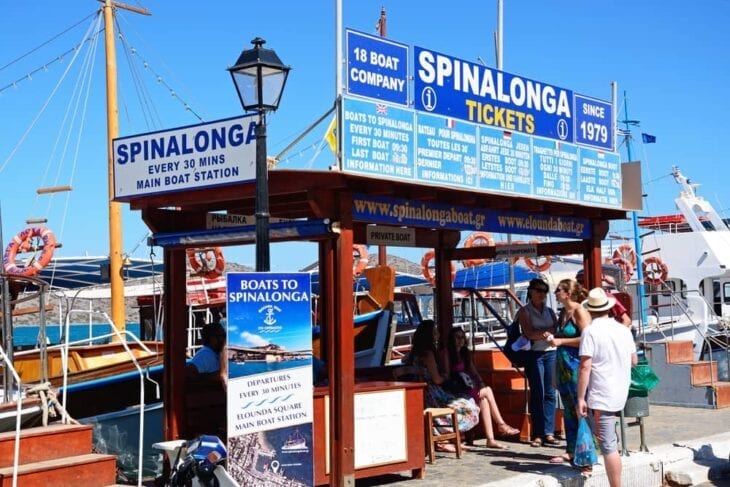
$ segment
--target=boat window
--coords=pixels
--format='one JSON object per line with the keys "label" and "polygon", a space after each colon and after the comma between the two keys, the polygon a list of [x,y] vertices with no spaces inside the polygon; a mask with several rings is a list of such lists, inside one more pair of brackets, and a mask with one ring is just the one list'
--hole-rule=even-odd
{"label": "boat window", "polygon": [[726,304],[730,304],[730,282],[724,282],[723,285],[723,303]]}

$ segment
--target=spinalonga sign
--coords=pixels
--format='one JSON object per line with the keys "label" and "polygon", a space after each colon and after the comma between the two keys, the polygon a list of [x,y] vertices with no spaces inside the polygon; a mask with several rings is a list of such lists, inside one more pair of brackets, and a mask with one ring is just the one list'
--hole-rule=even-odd
{"label": "spinalonga sign", "polygon": [[571,90],[491,68],[421,47],[413,47],[413,69],[412,110],[403,100],[409,93],[407,80],[411,49],[407,46],[348,30],[348,94],[342,102],[342,170],[363,174],[468,189],[615,208],[620,208],[622,202],[620,157],[615,151],[614,108],[611,102],[577,94]]}

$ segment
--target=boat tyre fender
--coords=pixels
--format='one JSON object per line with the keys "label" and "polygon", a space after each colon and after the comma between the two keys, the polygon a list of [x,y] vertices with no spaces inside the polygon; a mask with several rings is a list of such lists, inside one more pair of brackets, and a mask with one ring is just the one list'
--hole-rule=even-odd
{"label": "boat tyre fender", "polygon": [[642,268],[643,270],[645,283],[655,285],[659,285],[665,282],[668,277],[668,266],[658,257],[649,257],[644,260]]}
{"label": "boat tyre fender", "polygon": [[369,256],[367,246],[359,244],[355,244],[353,247],[353,277],[358,277],[367,267],[369,260]]}
{"label": "boat tyre fender", "polygon": [[625,282],[628,282],[633,274],[634,270],[634,266],[631,265],[630,261],[622,257],[614,257],[610,261],[611,264],[618,266],[621,270],[623,274]]}
{"label": "boat tyre fender", "polygon": [[[421,262],[422,269],[422,273],[425,279],[432,285],[436,285],[436,280],[434,274],[432,274],[430,263],[435,259],[435,250],[428,250],[423,256]],[[455,278],[456,270],[455,265],[452,260],[450,268],[451,272],[451,281],[453,282]]]}
{"label": "boat tyre fender", "polygon": [[[45,267],[51,262],[56,245],[55,238],[52,231],[45,227],[30,227],[21,232],[12,239],[5,251],[3,261],[3,268],[6,273],[16,275],[27,277],[34,277]],[[30,262],[24,265],[18,265],[15,263],[18,252],[41,250],[40,257],[35,255],[31,258]],[[43,243],[42,247],[34,247],[32,244],[32,238],[40,238]]]}
{"label": "boat tyre fender", "polygon": [[214,279],[223,275],[225,267],[225,261],[221,247],[215,247],[213,248],[189,248],[186,252],[193,275],[200,276],[209,279]]}
{"label": "boat tyre fender", "polygon": [[[539,273],[547,271],[551,265],[551,256],[538,256],[534,258],[528,257],[527,256],[523,258],[527,268],[535,272],[539,272]],[[529,242],[532,244],[539,244],[540,242],[536,240],[533,240]]]}
{"label": "boat tyre fender", "polygon": [[615,251],[614,249],[613,258],[621,258],[627,260],[630,265],[632,269],[635,269],[637,264],[637,258],[636,253],[633,247],[629,244],[621,244]]}
{"label": "boat tyre fender", "polygon": [[[477,231],[478,232],[472,232],[466,239],[463,247],[468,248],[484,246],[495,246],[495,241],[490,233]],[[462,262],[465,267],[470,267],[482,265],[488,262],[488,259],[469,259]]]}

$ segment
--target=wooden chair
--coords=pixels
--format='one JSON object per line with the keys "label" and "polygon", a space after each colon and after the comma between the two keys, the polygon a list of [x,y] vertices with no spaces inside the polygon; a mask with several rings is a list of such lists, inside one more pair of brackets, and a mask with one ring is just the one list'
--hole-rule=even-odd
{"label": "wooden chair", "polygon": [[[456,457],[461,458],[462,451],[461,444],[461,436],[458,427],[458,416],[454,409],[447,407],[438,408],[430,407],[423,410],[426,447],[429,463],[433,464],[435,459],[435,447],[438,442],[449,441],[453,441],[455,446]],[[397,367],[393,369],[393,376],[395,380],[406,381],[424,381],[419,367],[411,365],[407,365]],[[451,420],[453,427],[453,431],[448,433],[439,434],[435,432],[434,419],[451,416]]]}

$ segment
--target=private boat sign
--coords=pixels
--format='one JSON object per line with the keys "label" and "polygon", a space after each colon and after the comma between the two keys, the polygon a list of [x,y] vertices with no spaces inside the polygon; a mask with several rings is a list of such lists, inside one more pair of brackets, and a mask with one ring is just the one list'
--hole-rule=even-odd
{"label": "private boat sign", "polygon": [[185,190],[232,184],[255,179],[255,119],[250,115],[207,123],[114,139],[113,144],[115,200],[124,201],[138,196],[161,194]]}

